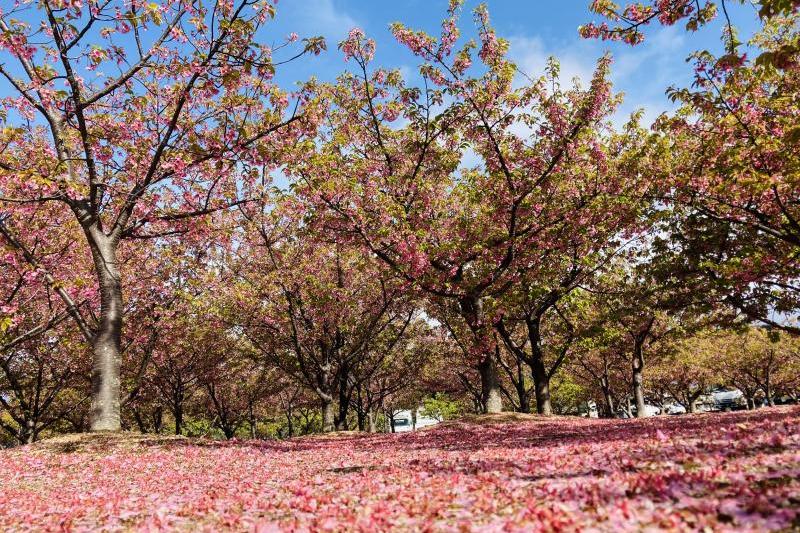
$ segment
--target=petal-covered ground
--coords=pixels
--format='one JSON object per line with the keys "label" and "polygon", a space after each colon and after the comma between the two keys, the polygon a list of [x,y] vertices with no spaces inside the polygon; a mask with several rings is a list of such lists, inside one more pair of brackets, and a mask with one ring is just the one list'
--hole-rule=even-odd
{"label": "petal-covered ground", "polygon": [[789,530],[800,527],[800,408],[771,408],[749,413],[710,414],[609,421],[563,418],[504,421],[502,417],[447,424],[428,431],[394,435],[352,435],[296,439],[285,442],[217,442],[139,437],[72,438],[0,452],[0,531],[45,530],[86,530],[329,531],[566,531],[683,530],[746,531]]}

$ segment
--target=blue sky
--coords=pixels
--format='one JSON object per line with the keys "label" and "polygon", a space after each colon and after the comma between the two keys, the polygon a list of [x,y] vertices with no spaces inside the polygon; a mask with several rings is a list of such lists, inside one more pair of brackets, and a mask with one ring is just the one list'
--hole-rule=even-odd
{"label": "blue sky", "polygon": [[[548,56],[556,56],[562,63],[562,77],[588,79],[597,58],[609,50],[614,58],[612,74],[616,90],[625,93],[625,102],[619,112],[620,118],[639,108],[645,109],[645,120],[651,120],[672,106],[663,94],[669,85],[686,86],[691,80],[691,67],[684,60],[695,49],[720,51],[720,20],[696,33],[686,33],[682,27],[662,28],[656,25],[649,28],[646,42],[634,48],[623,44],[581,39],[577,33],[578,26],[595,18],[588,10],[589,0],[488,0],[490,15],[498,34],[511,42],[510,53],[521,69],[531,76],[540,75]],[[329,50],[320,57],[304,59],[284,68],[278,75],[281,82],[287,84],[313,76],[328,80],[349,67],[336,47],[352,27],[360,27],[377,42],[376,65],[397,67],[411,73],[415,72],[417,63],[410,53],[395,42],[388,29],[390,23],[400,21],[416,29],[423,29],[437,36],[439,24],[446,14],[447,0],[279,0],[276,20],[264,32],[279,37],[293,31],[302,36],[322,35],[328,40]],[[742,37],[748,37],[758,26],[755,9],[749,5],[728,7]],[[480,2],[468,1],[464,7],[461,19],[462,35],[474,34],[471,11]]]}

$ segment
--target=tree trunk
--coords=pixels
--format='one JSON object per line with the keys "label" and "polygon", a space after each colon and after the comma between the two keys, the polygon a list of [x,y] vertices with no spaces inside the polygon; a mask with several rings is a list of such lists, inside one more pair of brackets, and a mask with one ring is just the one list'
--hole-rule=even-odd
{"label": "tree trunk", "polygon": [[323,432],[333,432],[335,429],[335,419],[334,408],[332,399],[328,399],[322,398],[322,415],[323,423],[322,428]]}
{"label": "tree trunk", "polygon": [[531,400],[531,396],[529,391],[525,386],[524,382],[520,383],[516,386],[519,403],[519,412],[524,413],[530,413],[531,409],[530,407]]}
{"label": "tree trunk", "polygon": [[483,413],[498,413],[502,412],[502,392],[499,386],[496,364],[492,356],[488,356],[480,363],[478,368],[480,373],[481,381],[481,397]]}
{"label": "tree trunk", "polygon": [[374,413],[372,410],[367,411],[368,429],[369,433],[375,433],[376,431],[376,425]]}
{"label": "tree trunk", "polygon": [[160,434],[163,426],[163,408],[159,405],[154,411],[152,416],[154,433]]}
{"label": "tree trunk", "polygon": [[87,232],[100,291],[101,303],[99,324],[93,340],[92,396],[91,409],[91,431],[117,431],[121,430],[120,397],[121,333],[122,329],[123,309],[121,282],[117,261],[117,243],[107,237],[96,227],[91,227]]}
{"label": "tree trunk", "polygon": [[632,407],[631,400],[630,396],[626,396],[626,400],[625,405],[623,409],[628,418],[632,418]]}
{"label": "tree trunk", "polygon": [[250,435],[251,439],[256,439],[256,420],[254,412],[253,404],[252,400],[248,402],[248,420],[250,431]]}
{"label": "tree trunk", "polygon": [[294,428],[292,416],[291,411],[287,411],[286,413],[287,423],[287,436],[289,437],[293,437],[294,433]]}
{"label": "tree trunk", "polygon": [[347,416],[349,411],[352,394],[352,390],[348,388],[349,375],[350,371],[348,365],[344,363],[340,365],[336,378],[338,381],[339,396],[338,400],[338,413],[335,419],[335,426],[338,431],[346,431],[348,428]]}
{"label": "tree trunk", "polygon": [[26,424],[27,428],[26,427],[27,435],[24,442],[27,444],[31,444],[36,441],[37,433],[36,424],[32,420],[28,420]]}
{"label": "tree trunk", "polygon": [[634,351],[632,365],[632,383],[633,393],[637,410],[636,417],[643,418],[647,416],[644,394],[643,383],[643,371],[644,365],[643,348],[640,342],[636,341],[634,345]]}
{"label": "tree trunk", "polygon": [[175,419],[175,435],[181,435],[182,428],[183,424],[183,415],[182,402],[180,402],[175,405],[174,417]]}
{"label": "tree trunk", "polygon": [[515,356],[517,368],[517,378],[514,384],[516,389],[519,403],[519,412],[524,413],[530,413],[530,408],[531,398],[530,391],[526,386],[525,380],[524,363],[517,357]]}
{"label": "tree trunk", "polygon": [[603,393],[605,406],[608,418],[614,418],[615,414],[615,409],[613,397],[612,398],[610,387],[607,381],[604,381],[601,386]]}
{"label": "tree trunk", "polygon": [[146,425],[144,421],[138,408],[134,407],[132,411],[133,413],[134,419],[141,433],[148,433]]}
{"label": "tree trunk", "polygon": [[766,401],[768,406],[771,407],[775,406],[772,392],[771,381],[769,373],[766,374],[765,383],[763,389],[765,396]]}
{"label": "tree trunk", "polygon": [[537,413],[548,416],[553,414],[551,401],[550,386],[550,378],[542,360],[537,358],[532,361],[531,368],[534,385]]}

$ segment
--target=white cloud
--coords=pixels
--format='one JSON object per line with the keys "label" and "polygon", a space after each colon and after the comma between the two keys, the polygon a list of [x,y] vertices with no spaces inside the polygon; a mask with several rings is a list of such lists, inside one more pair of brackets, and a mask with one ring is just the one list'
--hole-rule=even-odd
{"label": "white cloud", "polygon": [[560,78],[562,83],[570,82],[574,79],[578,79],[583,86],[588,86],[594,72],[597,56],[593,56],[591,52],[587,53],[583,46],[577,45],[556,50],[548,48],[542,40],[538,37],[517,36],[509,39],[510,43],[509,55],[521,71],[534,80],[544,74],[549,57],[555,57],[560,65]]}
{"label": "white cloud", "polygon": [[[611,77],[616,92],[624,92],[625,99],[612,121],[619,126],[626,122],[631,112],[637,109],[644,109],[643,123],[648,124],[664,111],[675,108],[664,96],[665,89],[670,85],[686,78],[687,70],[683,64],[675,61],[675,56],[686,52],[686,34],[675,27],[666,27],[652,33],[644,43],[635,47],[617,46],[616,52],[612,54]],[[561,65],[560,80],[565,84],[575,79],[579,80],[583,87],[588,87],[595,68],[597,59],[603,55],[606,44],[592,40],[577,40],[562,44],[547,43],[538,36],[515,36],[510,39],[510,57],[525,74],[535,79],[543,74],[549,57],[555,57]],[[521,83],[526,82],[520,77],[516,82]]]}
{"label": "white cloud", "polygon": [[319,35],[329,38],[329,47],[335,47],[337,43],[345,38],[350,29],[359,26],[358,22],[348,14],[336,6],[335,0],[304,0],[300,2],[280,2],[280,18],[291,22],[296,31],[304,36]]}

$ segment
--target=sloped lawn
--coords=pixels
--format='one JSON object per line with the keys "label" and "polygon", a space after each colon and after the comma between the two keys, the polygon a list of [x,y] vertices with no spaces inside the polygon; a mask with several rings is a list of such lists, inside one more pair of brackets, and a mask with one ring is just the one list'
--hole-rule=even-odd
{"label": "sloped lawn", "polygon": [[0,452],[0,530],[129,530],[344,531],[406,530],[467,531],[640,530],[644,529],[738,531],[790,530],[800,527],[800,408],[772,408],[749,413],[705,414],[635,420],[596,421],[573,418],[478,418],[412,434],[299,438],[286,442],[216,442],[142,436],[76,436]]}

